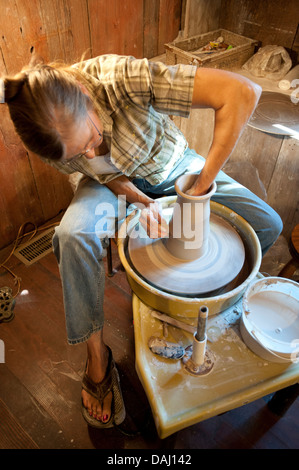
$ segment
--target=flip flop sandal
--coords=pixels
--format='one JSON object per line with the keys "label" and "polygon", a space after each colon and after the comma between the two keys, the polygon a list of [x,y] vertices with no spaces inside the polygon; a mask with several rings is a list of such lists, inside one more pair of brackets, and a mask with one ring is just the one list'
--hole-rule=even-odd
{"label": "flip flop sandal", "polygon": [[119,375],[113,358],[111,349],[108,346],[109,354],[109,358],[105,378],[100,383],[96,383],[86,374],[87,362],[85,372],[83,379],[82,386],[85,391],[97,399],[100,403],[102,405],[105,398],[111,390],[113,397],[111,407],[111,415],[109,421],[105,423],[89,415],[88,411],[82,403],[82,413],[84,418],[90,426],[100,429],[107,429],[119,425],[124,421],[126,413],[120,385]]}

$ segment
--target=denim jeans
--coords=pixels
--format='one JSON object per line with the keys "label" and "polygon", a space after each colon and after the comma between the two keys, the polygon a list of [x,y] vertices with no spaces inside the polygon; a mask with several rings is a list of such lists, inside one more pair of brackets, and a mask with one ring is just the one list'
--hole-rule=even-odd
{"label": "denim jeans", "polygon": [[[104,320],[104,312],[103,308],[104,298],[105,272],[103,259],[106,255],[106,249],[108,245],[108,237],[113,236],[118,225],[126,217],[127,209],[125,202],[116,196],[105,186],[91,179],[84,179],[80,184],[68,208],[55,232],[53,239],[54,252],[58,262],[62,284],[66,319],[67,336],[69,344],[74,344],[86,341],[91,334],[103,328]],[[269,249],[276,240],[282,229],[282,223],[278,214],[263,201],[224,173],[220,171],[216,179],[217,191],[211,199],[230,208],[248,221],[255,231],[260,241],[263,255]],[[204,164],[204,158],[196,154],[193,150],[187,149],[183,158],[163,183],[153,186],[141,179],[136,179],[132,182],[144,192],[159,196],[175,194],[174,185],[176,178],[186,172],[200,172]]]}

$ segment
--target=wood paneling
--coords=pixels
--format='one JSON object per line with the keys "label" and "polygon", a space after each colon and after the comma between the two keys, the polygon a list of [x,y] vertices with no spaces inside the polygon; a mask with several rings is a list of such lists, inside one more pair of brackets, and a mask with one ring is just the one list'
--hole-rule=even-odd
{"label": "wood paneling", "polygon": [[272,176],[268,189],[268,198],[267,202],[280,214],[284,223],[284,229],[288,239],[289,238],[293,229],[299,222],[299,163],[298,159],[299,151],[299,141],[293,138],[285,137],[282,142],[282,145],[276,162],[275,171]]}
{"label": "wood paneling", "polygon": [[219,29],[219,18],[221,6],[221,0],[185,0],[186,6],[184,13],[183,26],[183,37],[186,38],[205,33],[211,31]]}
{"label": "wood paneling", "polygon": [[[0,0],[1,33],[0,38],[0,74],[15,74],[28,64],[33,52],[41,56],[46,62],[60,60],[69,63],[77,62],[83,55],[87,58],[101,54],[110,53],[130,55],[150,58],[164,52],[164,42],[173,41],[179,32],[182,0],[44,0]],[[22,224],[29,221],[38,225],[56,215],[61,209],[65,209],[71,200],[72,194],[67,178],[52,168],[40,162],[37,157],[27,153],[15,133],[6,108],[2,104],[0,126],[0,156],[1,160],[0,171],[1,182],[0,205],[1,222],[0,227],[0,248],[12,242]]]}
{"label": "wood paneling", "polygon": [[159,18],[160,4],[157,2],[153,2],[146,0],[144,2],[144,22],[143,26],[144,38],[144,56],[150,58],[155,56],[159,54],[158,50],[159,38]]}
{"label": "wood paneling", "polygon": [[3,107],[1,115],[0,129],[1,133],[0,156],[1,161],[0,170],[0,179],[1,183],[0,198],[0,215],[1,219],[0,228],[0,241],[2,246],[11,241],[19,226],[26,221],[30,221],[37,223],[43,221],[42,212],[34,179],[30,166],[29,160],[27,155],[15,134],[12,124],[9,118],[7,109]]}
{"label": "wood paneling", "polygon": [[[299,20],[298,0],[291,0],[287,2],[280,0],[275,1],[271,0],[222,0],[219,20],[220,26],[242,35],[259,40],[263,45],[280,45],[290,50],[292,49],[298,26]],[[299,61],[294,54],[293,59]]]}
{"label": "wood paneling", "polygon": [[88,0],[92,51],[94,56],[109,53],[115,53],[127,55],[132,55],[139,58],[143,56],[143,0],[132,0],[126,1],[110,0],[108,1]]}
{"label": "wood paneling", "polygon": [[177,36],[180,28],[181,18],[181,0],[160,0],[159,23],[159,35],[158,54],[162,54],[165,52],[164,45],[166,43],[174,40]]}
{"label": "wood paneling", "polygon": [[[1,19],[1,73],[6,74],[14,74],[21,70],[30,60],[32,52],[39,54],[47,61],[61,59],[67,62],[75,62],[89,47],[88,13],[85,0],[51,1],[37,1],[25,2],[21,0],[12,1],[0,0],[0,7]],[[0,149],[1,167],[0,171],[1,179],[1,188],[0,211],[1,215],[0,242],[1,248],[13,240],[19,227],[25,222],[31,222],[39,225],[54,216],[61,210],[66,208],[72,197],[71,189],[67,178],[25,151],[10,122],[7,109],[2,105],[2,118],[0,122],[1,139]]]}

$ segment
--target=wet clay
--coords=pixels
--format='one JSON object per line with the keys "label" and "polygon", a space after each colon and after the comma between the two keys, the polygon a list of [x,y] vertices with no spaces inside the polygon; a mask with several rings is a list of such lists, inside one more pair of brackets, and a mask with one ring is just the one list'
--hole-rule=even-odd
{"label": "wet clay", "polygon": [[201,196],[192,196],[186,193],[187,189],[191,187],[196,175],[189,174],[180,176],[174,185],[177,193],[177,199],[169,225],[169,237],[163,241],[168,251],[176,257],[185,260],[196,260],[203,256],[207,251],[210,231],[210,200],[216,189],[216,183],[213,184],[208,192]]}
{"label": "wet clay", "polygon": [[184,193],[186,186],[190,187],[194,175],[183,175],[176,184],[178,196],[169,224],[170,229],[169,238],[163,239],[150,239],[138,224],[130,235],[128,243],[128,251],[131,263],[139,274],[155,286],[170,293],[197,296],[223,287],[235,279],[242,269],[245,258],[245,251],[242,239],[232,225],[221,217],[210,213],[210,199],[216,188],[215,183],[208,195],[196,197]]}

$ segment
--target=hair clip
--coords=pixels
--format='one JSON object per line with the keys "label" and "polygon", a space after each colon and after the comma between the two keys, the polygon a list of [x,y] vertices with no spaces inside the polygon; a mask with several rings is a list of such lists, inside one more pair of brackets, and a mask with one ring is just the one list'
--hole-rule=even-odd
{"label": "hair clip", "polygon": [[5,103],[5,93],[4,80],[0,78],[0,103]]}

